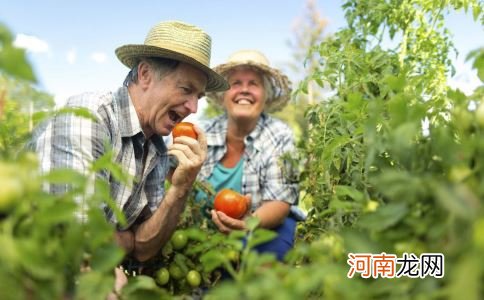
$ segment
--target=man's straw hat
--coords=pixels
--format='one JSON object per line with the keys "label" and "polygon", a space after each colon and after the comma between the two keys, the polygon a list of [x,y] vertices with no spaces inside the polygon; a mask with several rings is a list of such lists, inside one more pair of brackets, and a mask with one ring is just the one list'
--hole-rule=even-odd
{"label": "man's straw hat", "polygon": [[[243,50],[235,52],[231,55],[226,63],[218,65],[213,70],[225,77],[229,75],[230,70],[242,66],[246,66],[257,69],[268,78],[272,86],[265,88],[271,88],[273,93],[271,98],[266,100],[266,104],[265,111],[270,112],[274,112],[280,110],[286,105],[290,98],[292,89],[290,87],[291,83],[286,75],[283,74],[280,70],[270,67],[268,59],[261,52],[254,50]],[[207,97],[210,102],[219,106],[223,106],[223,93],[207,93]]]}
{"label": "man's straw hat", "polygon": [[206,74],[208,79],[206,91],[223,91],[229,88],[228,83],[219,75],[210,68],[211,44],[211,40],[210,36],[198,27],[178,21],[167,21],[159,23],[152,28],[147,35],[144,44],[131,44],[122,46],[116,49],[115,52],[120,61],[130,69],[136,65],[141,57],[159,57],[172,59],[187,63],[199,69]]}

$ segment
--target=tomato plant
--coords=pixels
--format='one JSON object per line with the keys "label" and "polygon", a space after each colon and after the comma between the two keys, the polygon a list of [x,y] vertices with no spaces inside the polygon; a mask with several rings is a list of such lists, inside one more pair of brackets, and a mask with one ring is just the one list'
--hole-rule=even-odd
{"label": "tomato plant", "polygon": [[232,190],[228,189],[222,189],[216,194],[214,201],[214,209],[223,212],[227,215],[233,218],[239,219],[243,217],[246,213],[248,208],[247,205],[247,201],[245,197],[238,193]]}
{"label": "tomato plant", "polygon": [[190,137],[194,139],[198,139],[198,135],[196,132],[192,123],[188,122],[179,122],[181,123],[177,123],[173,129],[172,134],[174,139],[181,136],[185,136]]}

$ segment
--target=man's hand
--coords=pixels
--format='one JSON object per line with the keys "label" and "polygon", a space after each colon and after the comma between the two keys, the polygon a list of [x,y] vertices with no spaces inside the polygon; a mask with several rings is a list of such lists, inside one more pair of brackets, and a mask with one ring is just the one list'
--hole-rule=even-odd
{"label": "man's hand", "polygon": [[178,161],[178,165],[174,171],[171,180],[171,185],[186,191],[190,190],[207,155],[207,143],[205,134],[199,127],[195,125],[194,128],[198,135],[198,140],[183,136],[175,138],[173,144],[168,147],[168,154],[176,157]]}

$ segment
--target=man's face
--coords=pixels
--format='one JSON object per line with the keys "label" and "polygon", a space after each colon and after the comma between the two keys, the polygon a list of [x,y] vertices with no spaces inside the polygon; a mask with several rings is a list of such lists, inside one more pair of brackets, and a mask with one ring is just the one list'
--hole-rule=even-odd
{"label": "man's face", "polygon": [[186,63],[180,63],[175,70],[164,75],[160,80],[151,68],[148,73],[140,73],[140,82],[143,89],[143,100],[140,117],[141,124],[145,135],[150,136],[152,134],[169,135],[175,125],[192,113],[196,113],[199,99],[204,96],[207,80],[206,75],[198,69]]}

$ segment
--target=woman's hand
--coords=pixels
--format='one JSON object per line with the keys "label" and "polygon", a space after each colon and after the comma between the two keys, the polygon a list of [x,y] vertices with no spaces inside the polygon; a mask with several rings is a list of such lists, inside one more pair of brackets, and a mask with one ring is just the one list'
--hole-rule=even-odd
{"label": "woman's hand", "polygon": [[246,214],[242,220],[231,218],[221,211],[211,210],[212,221],[215,223],[220,232],[227,234],[234,230],[246,230],[245,217],[251,214],[251,194],[243,196],[246,198],[248,208]]}
{"label": "woman's hand", "polygon": [[212,220],[215,224],[219,230],[221,232],[227,234],[234,230],[244,230],[246,229],[246,225],[244,220],[235,219],[228,216],[224,213],[220,211],[212,210],[211,209]]}

